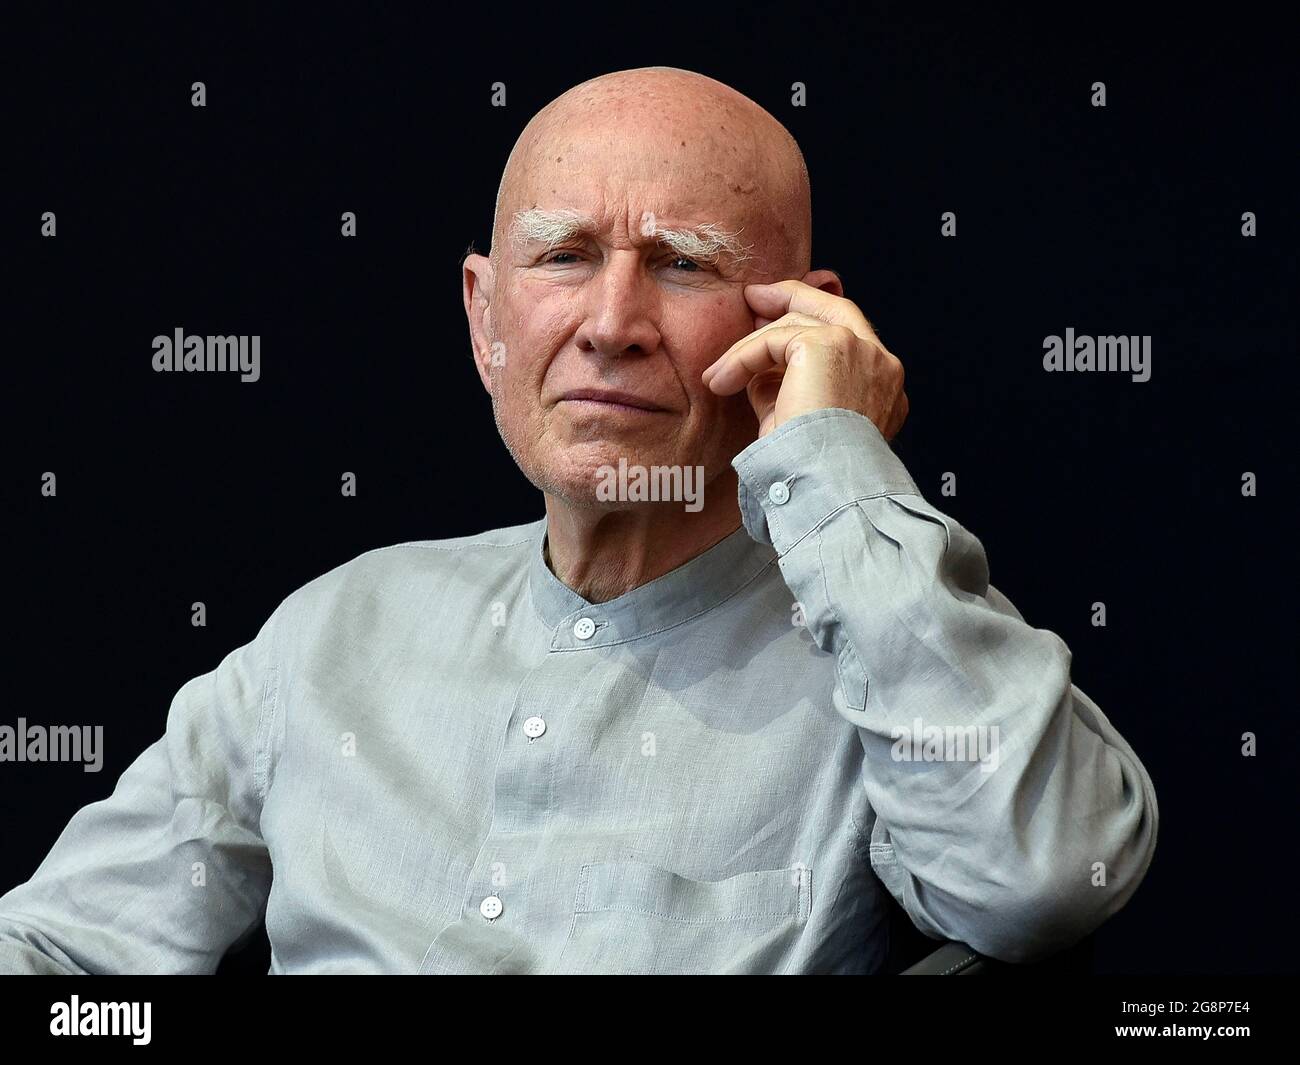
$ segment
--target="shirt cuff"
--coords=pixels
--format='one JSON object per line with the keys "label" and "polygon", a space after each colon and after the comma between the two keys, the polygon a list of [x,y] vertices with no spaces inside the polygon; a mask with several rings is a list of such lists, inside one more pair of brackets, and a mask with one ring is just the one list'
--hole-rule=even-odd
{"label": "shirt cuff", "polygon": [[738,500],[745,528],[756,541],[771,545],[782,555],[839,509],[860,499],[895,494],[921,495],[910,475],[871,420],[856,412],[837,407],[800,414],[741,451],[731,462],[739,477]]}

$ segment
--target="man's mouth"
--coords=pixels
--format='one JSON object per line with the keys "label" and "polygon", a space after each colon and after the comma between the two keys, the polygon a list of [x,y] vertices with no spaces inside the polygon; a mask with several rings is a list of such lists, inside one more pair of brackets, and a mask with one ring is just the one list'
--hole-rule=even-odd
{"label": "man's mouth", "polygon": [[630,393],[617,390],[593,389],[573,389],[562,394],[556,403],[572,403],[585,405],[591,407],[604,407],[612,411],[617,410],[644,413],[664,413],[666,409],[650,400]]}

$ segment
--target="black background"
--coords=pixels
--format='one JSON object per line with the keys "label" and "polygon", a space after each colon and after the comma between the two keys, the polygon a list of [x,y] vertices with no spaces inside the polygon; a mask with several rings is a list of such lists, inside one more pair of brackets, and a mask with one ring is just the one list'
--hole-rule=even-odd
{"label": "black background", "polygon": [[[908,17],[901,6],[504,7],[484,4],[397,14],[358,9],[146,8],[110,11],[42,6],[12,32],[3,238],[8,265],[5,525],[9,528],[5,724],[105,724],[105,766],[0,764],[0,893],[30,875],[76,808],[107,796],[121,771],[161,733],[174,691],[249,638],[289,591],[365,550],[403,540],[444,538],[541,517],[541,501],[502,447],[471,362],[458,265],[469,244],[487,250],[496,185],[509,148],[529,117],[567,87],[610,70],[654,64],[685,66],[725,81],[769,109],[800,140],[813,177],[814,265],[833,268],[907,369],[911,417],[893,445],[928,498],[981,538],[995,583],[1035,626],[1057,632],[1073,650],[1073,676],[1139,753],[1154,780],[1162,815],[1154,864],[1131,904],[1094,936],[1090,962],[1098,972],[1256,972],[1295,969],[1295,879],[1294,494],[1294,91],[1282,32],[1258,12],[1236,5],[1216,24],[1088,8],[1038,19]],[[152,372],[152,338],[180,327],[191,333],[262,335],[261,378]],[[1042,371],[1044,336],[1078,332],[1153,336],[1152,378]],[[227,962],[226,971],[266,971],[265,943]],[[958,238],[940,237],[940,213],[957,212]],[[358,237],[340,237],[341,212],[357,212]],[[207,628],[190,626],[191,602],[207,604]],[[57,212],[57,238],[39,236],[45,210]],[[44,470],[58,474],[57,498],[39,494]],[[1256,212],[1258,237],[1241,236],[1241,212]],[[357,473],[357,498],[340,495],[342,472]],[[1090,106],[1092,82],[1106,82],[1108,106]],[[793,81],[807,83],[807,107],[790,106]],[[1241,496],[1242,472],[1258,475],[1258,497]],[[1260,737],[1257,758],[1240,755],[1245,731]],[[193,81],[207,84],[207,107],[190,106]],[[507,108],[489,105],[495,81],[507,84]],[[1089,624],[1093,602],[1106,603],[1107,627]],[[956,497],[938,495],[945,471],[957,475]]]}

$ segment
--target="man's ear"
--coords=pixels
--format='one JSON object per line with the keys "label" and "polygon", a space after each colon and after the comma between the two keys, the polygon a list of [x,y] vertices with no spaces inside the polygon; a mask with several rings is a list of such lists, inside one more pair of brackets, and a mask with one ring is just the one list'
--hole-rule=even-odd
{"label": "man's ear", "polygon": [[466,256],[462,265],[463,299],[468,321],[475,364],[484,387],[491,395],[491,367],[493,355],[491,348],[490,303],[495,282],[493,266],[488,258],[480,254],[472,253]]}
{"label": "man's ear", "polygon": [[840,278],[835,272],[827,269],[811,270],[800,280],[806,285],[826,291],[838,297],[844,297],[844,289]]}

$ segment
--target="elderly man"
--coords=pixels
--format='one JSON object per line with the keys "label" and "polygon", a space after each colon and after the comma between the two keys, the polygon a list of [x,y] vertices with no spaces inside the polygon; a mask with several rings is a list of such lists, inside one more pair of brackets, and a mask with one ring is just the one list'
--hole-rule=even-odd
{"label": "elderly man", "polygon": [[574,973],[867,973],[881,970],[890,894],[920,930],[1010,962],[1039,958],[1075,942],[1127,903],[1151,862],[1159,818],[1151,781],[1132,749],[1070,678],[1070,651],[1053,632],[1031,627],[991,584],[981,543],[926,500],[888,444],[908,412],[901,367],[831,271],[810,269],[810,184],[798,145],[774,118],[735,90],[692,72],[652,67],[595,78],[552,101],[523,131],[502,174],[490,253],[464,259],[464,300],[476,362],[505,445],[545,499],[545,518],[525,526],[370,551],[289,595],[253,640],[176,694],[163,736],[125,771],[111,797],[78,811],[32,879],[0,898],[0,970],[45,972],[206,972],[265,915],[275,972]]}

